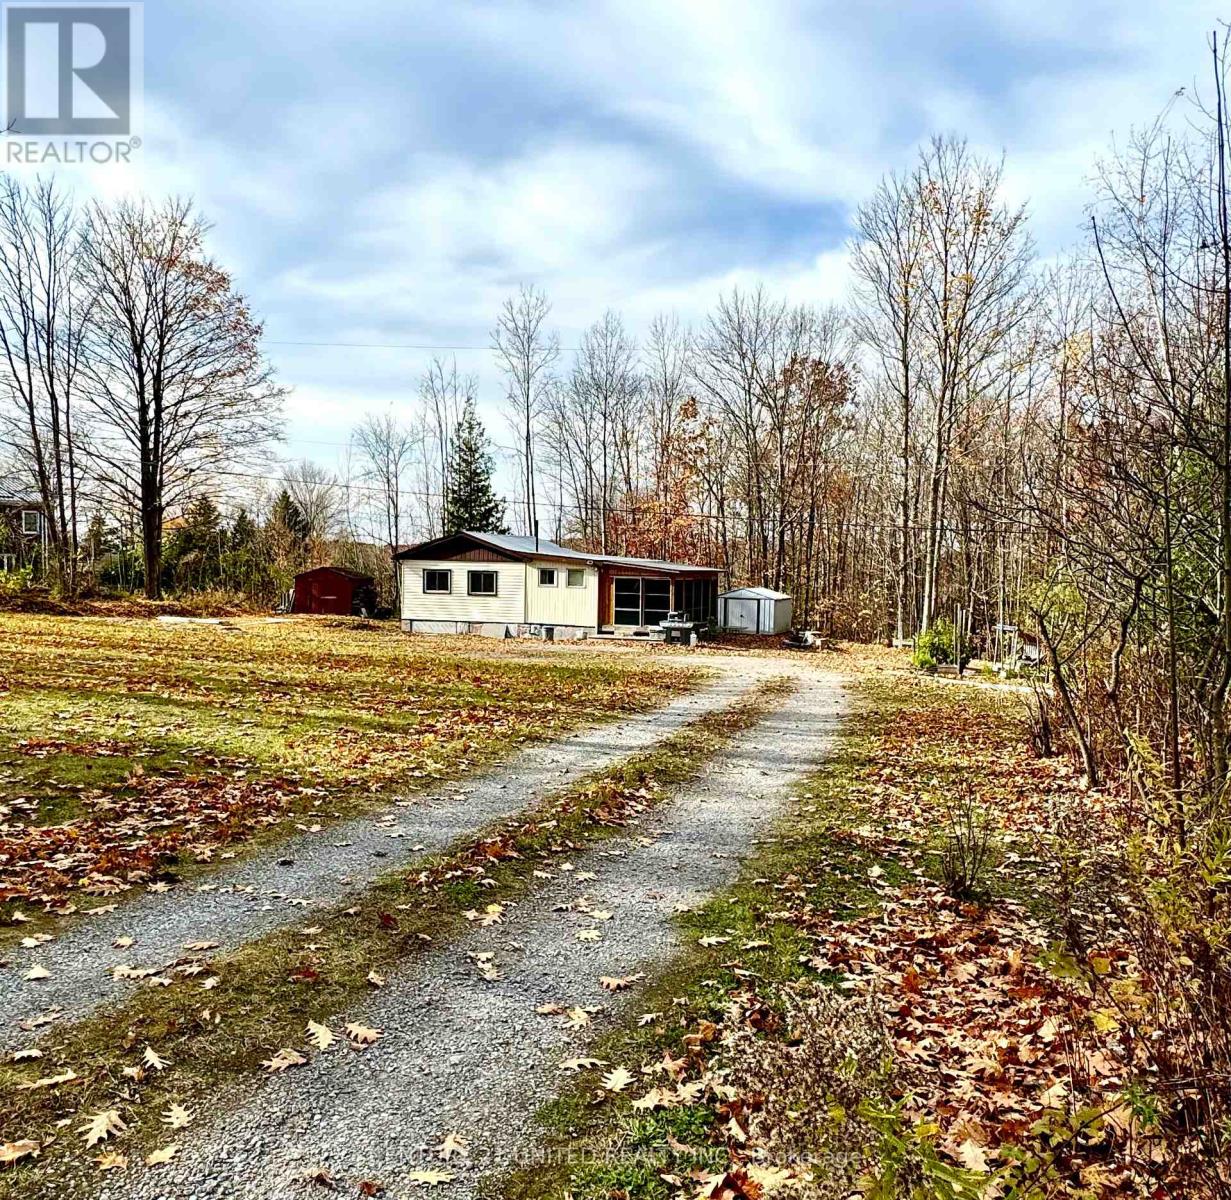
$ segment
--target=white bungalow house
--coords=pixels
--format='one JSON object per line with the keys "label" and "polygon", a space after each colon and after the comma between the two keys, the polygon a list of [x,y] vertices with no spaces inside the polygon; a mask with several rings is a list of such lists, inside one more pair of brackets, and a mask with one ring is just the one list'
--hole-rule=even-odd
{"label": "white bungalow house", "polygon": [[410,547],[399,553],[401,624],[407,632],[476,633],[492,636],[541,636],[560,640],[602,634],[634,634],[656,628],[670,611],[685,611],[694,620],[707,623],[716,619],[719,570],[655,560],[591,554],[532,537],[466,531]]}

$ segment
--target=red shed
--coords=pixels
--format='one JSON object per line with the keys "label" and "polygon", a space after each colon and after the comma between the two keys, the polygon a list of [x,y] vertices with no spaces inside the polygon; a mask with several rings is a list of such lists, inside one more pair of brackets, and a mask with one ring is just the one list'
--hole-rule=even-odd
{"label": "red shed", "polygon": [[373,615],[376,604],[375,584],[372,577],[348,569],[324,566],[302,572],[295,576],[292,612],[297,613],[344,615]]}

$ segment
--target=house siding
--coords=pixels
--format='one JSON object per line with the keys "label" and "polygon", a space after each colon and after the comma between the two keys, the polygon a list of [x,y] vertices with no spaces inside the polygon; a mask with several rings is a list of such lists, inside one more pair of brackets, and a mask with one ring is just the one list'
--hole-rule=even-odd
{"label": "house siding", "polygon": [[[401,616],[403,621],[435,621],[521,624],[525,619],[525,564],[521,562],[469,562],[462,560],[407,560],[402,563],[401,588]],[[467,589],[467,572],[474,569],[491,570],[497,574],[497,596],[471,596]],[[452,572],[452,592],[448,594],[424,594],[423,589],[424,570],[448,570]]]}
{"label": "house siding", "polygon": [[[598,621],[598,572],[592,567],[583,567],[586,583],[580,588],[567,587],[567,573],[571,566],[563,561],[530,561],[525,567],[526,622],[532,624],[572,626],[596,629]],[[539,586],[539,568],[556,569],[557,581],[555,586]],[[577,570],[580,563],[571,568]]]}

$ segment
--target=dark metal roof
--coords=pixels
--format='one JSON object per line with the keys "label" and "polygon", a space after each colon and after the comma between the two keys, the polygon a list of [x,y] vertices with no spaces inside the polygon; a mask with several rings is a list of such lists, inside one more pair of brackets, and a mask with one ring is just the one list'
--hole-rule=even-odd
{"label": "dark metal roof", "polygon": [[675,563],[666,560],[648,559],[598,554],[570,549],[547,540],[526,535],[498,534],[465,530],[458,534],[421,543],[399,553],[396,558],[418,557],[426,549],[461,535],[493,549],[521,559],[549,559],[640,568],[668,573],[720,573],[720,569]]}
{"label": "dark metal roof", "polygon": [[296,579],[319,573],[326,572],[342,576],[360,582],[374,583],[373,577],[369,575],[346,568],[331,566],[319,566],[295,574]]}

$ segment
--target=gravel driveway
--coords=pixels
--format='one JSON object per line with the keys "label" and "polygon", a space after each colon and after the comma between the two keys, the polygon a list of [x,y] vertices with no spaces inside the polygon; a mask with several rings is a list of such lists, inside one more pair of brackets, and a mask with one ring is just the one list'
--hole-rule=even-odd
{"label": "gravel driveway", "polygon": [[[385,871],[404,867],[494,820],[513,815],[552,792],[660,742],[683,725],[729,704],[768,673],[771,663],[717,660],[704,665],[719,667],[717,680],[654,711],[603,725],[521,751],[492,771],[409,798],[393,798],[387,806],[365,816],[294,836],[257,856],[220,868],[204,881],[123,901],[114,912],[83,919],[54,940],[31,950],[15,948],[5,954],[9,966],[0,970],[0,1050],[32,1041],[18,1022],[58,1007],[69,1020],[142,984],[111,978],[114,966],[163,967],[185,954],[184,944],[209,940],[229,949],[279,926],[303,922],[311,910],[331,906]],[[48,978],[26,982],[23,975],[35,964],[51,972]],[[131,947],[115,948],[116,938],[133,938]]]}
{"label": "gravel driveway", "polygon": [[[180,1137],[181,1155],[168,1166],[131,1168],[124,1176],[90,1181],[107,1200],[200,1197],[268,1198],[301,1195],[304,1176],[323,1166],[338,1180],[340,1195],[355,1195],[362,1180],[379,1181],[393,1198],[425,1194],[408,1173],[428,1166],[449,1169],[456,1179],[434,1191],[450,1198],[472,1196],[483,1171],[509,1164],[533,1146],[532,1113],[557,1090],[559,1060],[582,1052],[590,1036],[608,1025],[617,1006],[639,1011],[636,989],[617,998],[600,989],[599,976],[651,973],[670,957],[677,937],[670,916],[731,881],[749,844],[779,812],[791,786],[823,760],[839,722],[843,695],[836,678],[777,661],[767,673],[796,675],[799,688],[758,725],[739,735],[694,784],[656,811],[636,835],[605,842],[522,904],[505,910],[502,924],[470,931],[459,941],[411,964],[361,1008],[345,1015],[383,1030],[383,1039],[361,1053],[338,1044],[307,1067],[250,1083]],[[558,1016],[536,1015],[538,1005],[599,1006],[589,1027],[570,1031]],[[471,1157],[442,1164],[430,1151],[450,1131],[469,1139]],[[476,969],[476,954],[492,954],[501,978],[485,981]],[[582,929],[599,929],[599,940],[578,940]]]}

